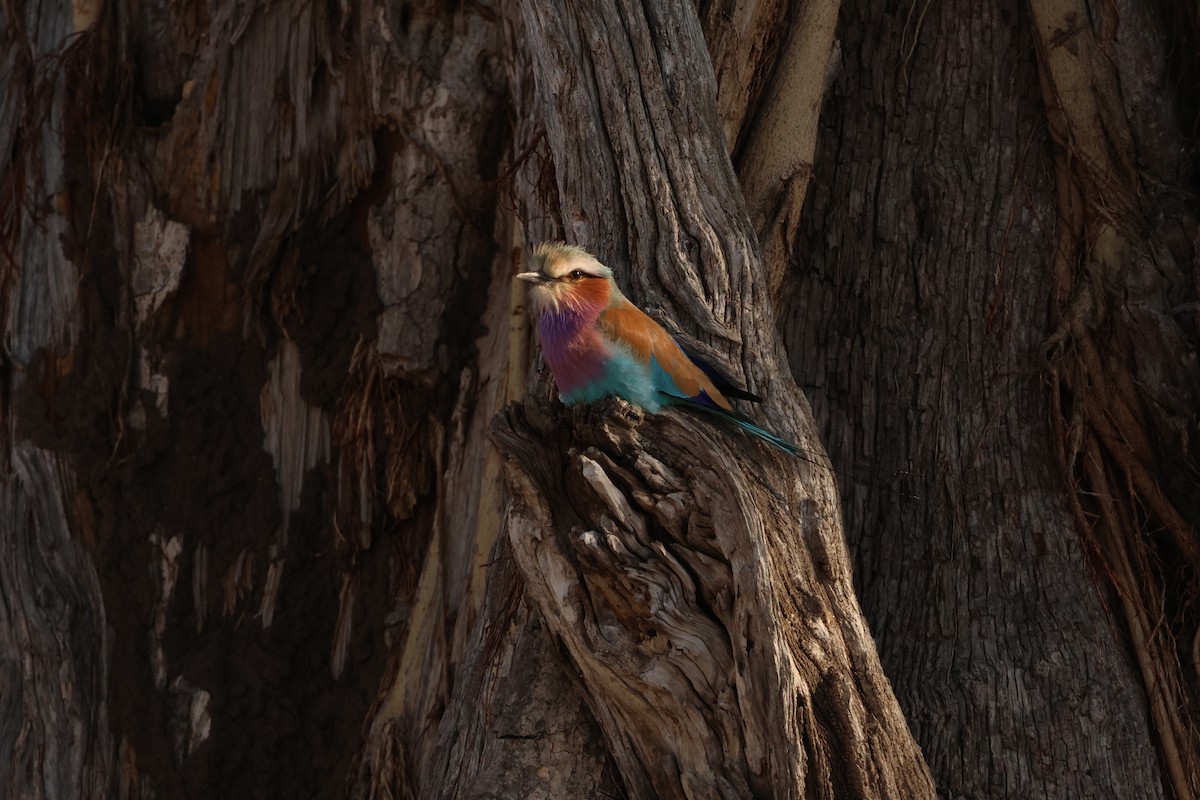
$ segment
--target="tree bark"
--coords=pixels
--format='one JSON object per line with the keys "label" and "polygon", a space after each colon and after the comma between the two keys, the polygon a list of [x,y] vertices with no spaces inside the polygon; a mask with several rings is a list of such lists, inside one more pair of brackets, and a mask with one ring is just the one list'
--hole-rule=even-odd
{"label": "tree bark", "polygon": [[[196,4],[181,0],[4,4],[0,24],[0,628],[0,797],[933,797],[932,775],[947,797],[1195,796],[1195,658],[1196,201],[1185,183],[1196,132],[1185,87],[1198,25],[1179,8],[1173,49],[1161,45],[1162,21],[1130,3],[888,8],[828,0],[683,4],[491,3]],[[812,452],[796,461],[702,418],[674,411],[648,417],[620,400],[563,410],[532,345],[523,293],[511,286],[530,243],[563,237],[596,251],[637,303],[768,399],[754,415]],[[818,428],[841,475],[839,500]]]}
{"label": "tree bark", "polygon": [[1169,566],[1195,549],[1195,482],[1196,373],[1188,300],[1195,297],[1194,250],[1170,243],[1196,240],[1195,202],[1182,200],[1180,149],[1154,20],[1142,7],[1030,3],[989,8],[929,6],[881,19],[872,4],[845,3],[839,31],[845,57],[823,116],[813,188],[794,247],[800,265],[789,274],[786,330],[794,371],[811,397],[841,483],[856,578],[885,666],[941,790],[954,797],[1194,797],[1196,790],[1195,677],[1181,649],[1196,636],[1188,595],[1195,582]]}
{"label": "tree bark", "polygon": [[[64,49],[73,27],[71,18],[33,7],[17,22],[5,8],[4,39],[20,46],[6,46],[0,60],[0,80],[6,88],[0,111],[0,144],[5,154],[21,149],[32,157],[0,165],[0,219],[4,244],[0,270],[0,298],[4,307],[3,389],[0,404],[4,432],[0,448],[0,648],[0,792],[12,797],[105,797],[113,774],[114,740],[110,730],[108,698],[111,640],[96,566],[92,558],[94,530],[79,530],[91,516],[85,493],[78,490],[68,454],[47,447],[53,433],[22,407],[22,395],[50,391],[72,367],[68,353],[84,331],[75,315],[80,274],[68,242],[71,221],[65,212],[69,196],[68,142],[58,132],[70,127],[70,96],[65,79],[47,79],[34,68],[57,55],[62,76],[77,73],[85,48]],[[30,217],[39,212],[44,224],[35,228]],[[30,33],[19,37],[13,33],[21,23]]]}
{"label": "tree bark", "polygon": [[[661,437],[684,451],[632,471],[640,445],[558,461],[531,443],[546,440],[548,430],[530,431],[511,417],[497,432],[518,506],[509,517],[513,552],[532,598],[573,659],[629,792],[634,796],[832,796],[848,790],[860,796],[923,796],[933,791],[883,677],[875,667],[849,582],[829,472],[787,459],[764,462],[743,449],[740,458],[678,432]],[[769,399],[769,417],[804,431],[808,412],[784,375],[760,259],[715,115],[714,80],[705,58],[698,20],[687,10],[650,12],[628,4],[557,8],[534,3],[522,5],[549,145],[556,158],[559,205],[571,239],[592,244],[607,263],[631,265],[632,294],[673,320],[691,320],[691,335],[719,354]],[[687,464],[714,464],[732,479],[724,485],[686,474]],[[718,498],[693,524],[681,525],[690,496]],[[577,31],[604,31],[604,38],[577,36]],[[641,515],[652,508],[658,517],[654,527]],[[675,543],[680,553],[655,552]]]}

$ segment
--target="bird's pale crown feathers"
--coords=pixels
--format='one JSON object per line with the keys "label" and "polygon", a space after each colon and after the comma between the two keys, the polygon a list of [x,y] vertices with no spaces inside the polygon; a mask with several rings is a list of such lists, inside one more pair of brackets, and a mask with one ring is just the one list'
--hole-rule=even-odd
{"label": "bird's pale crown feathers", "polygon": [[552,279],[561,279],[577,269],[592,277],[611,277],[612,272],[584,249],[558,241],[551,241],[538,245],[531,260],[531,266],[539,272]]}

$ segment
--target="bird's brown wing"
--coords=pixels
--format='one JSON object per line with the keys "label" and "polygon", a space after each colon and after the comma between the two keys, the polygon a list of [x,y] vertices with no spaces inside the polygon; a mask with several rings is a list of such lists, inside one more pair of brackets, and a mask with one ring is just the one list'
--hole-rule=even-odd
{"label": "bird's brown wing", "polygon": [[696,399],[703,393],[721,409],[731,410],[731,404],[705,373],[692,362],[667,331],[642,311],[626,300],[607,309],[600,315],[598,323],[602,333],[607,337],[628,347],[636,359],[647,364],[653,359],[672,380],[680,392],[679,397],[686,399]]}

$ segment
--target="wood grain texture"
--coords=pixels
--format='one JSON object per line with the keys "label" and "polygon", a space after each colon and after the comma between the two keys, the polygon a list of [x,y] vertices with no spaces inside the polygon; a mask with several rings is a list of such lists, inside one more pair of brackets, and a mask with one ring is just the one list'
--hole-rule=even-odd
{"label": "wood grain texture", "polygon": [[[529,602],[506,538],[501,539],[487,568],[487,595],[456,671],[461,678],[445,710],[414,782],[421,798],[515,797],[548,800],[564,797],[621,797],[622,783],[603,736],[584,700],[584,690],[534,606]],[[390,796],[388,787],[381,787],[381,796]]]}
{"label": "wood grain texture", "polygon": [[[703,426],[671,428],[655,418],[642,441],[626,419],[599,414],[592,424],[614,448],[599,455],[577,415],[569,445],[557,426],[532,425],[511,416],[498,434],[509,458],[507,474],[519,502],[508,527],[515,555],[539,610],[569,651],[631,795],[640,797],[704,795],[739,796],[753,790],[783,797],[857,792],[862,796],[932,796],[930,781],[877,664],[852,589],[830,474],[795,460],[767,459],[742,439],[730,451]],[[560,216],[570,239],[596,251],[639,303],[672,320],[718,353],[767,400],[767,419],[810,442],[811,417],[783,368],[760,258],[714,110],[714,79],[704,52],[698,21],[687,8],[650,8],[619,3],[574,6],[531,3],[520,6],[537,75],[541,113],[555,162]],[[658,512],[671,517],[671,504],[712,501],[712,521],[696,523],[720,541],[687,567],[656,549],[653,539],[667,537],[642,518],[651,488],[674,496]],[[731,615],[717,621],[696,596],[727,581]],[[730,485],[664,478],[697,464],[716,465]],[[671,455],[635,467],[636,453],[660,440]],[[819,589],[806,581],[803,564],[819,563],[825,583]],[[683,539],[682,519],[659,523]],[[837,730],[841,747],[828,742]]]}
{"label": "wood grain texture", "polygon": [[927,773],[906,732],[886,680],[873,664],[872,643],[853,596],[835,530],[785,456],[765,448],[752,459],[725,445],[705,421],[674,412],[648,417],[620,400],[570,412],[513,406],[497,424],[496,438],[506,456],[506,473],[515,498],[508,522],[512,552],[534,602],[567,650],[631,797],[932,797]]}
{"label": "wood grain texture", "polygon": [[370,719],[356,786],[374,796],[386,796],[397,787],[419,794],[421,765],[434,756],[436,729],[483,601],[482,576],[498,531],[501,500],[489,483],[496,480],[484,432],[489,419],[509,400],[506,362],[511,294],[508,290],[509,253],[498,249],[493,237],[503,234],[486,187],[508,140],[497,131],[505,75],[495,55],[502,35],[493,10],[484,5],[451,9],[437,2],[380,7],[367,39],[372,45],[369,71],[375,108],[390,123],[382,138],[386,180],[376,185],[380,201],[362,209],[379,299],[378,336],[368,356],[380,381],[400,392],[382,404],[364,397],[369,414],[381,412],[392,432],[383,443],[369,425],[354,434],[354,461],[346,460],[346,472],[366,480],[357,497],[369,505],[374,479],[371,459],[387,457],[387,487],[413,526],[414,557],[402,568],[416,572],[414,594],[401,605],[407,613],[403,637]]}
{"label": "wood grain texture", "polygon": [[[1138,3],[1015,2],[994,8],[785,0],[703,0],[699,3],[352,0],[340,3],[38,0],[0,4],[0,770],[0,796],[34,800],[319,797],[932,797],[927,757],[946,797],[1187,797],[1194,793],[1195,529],[1195,201],[1187,183],[1196,130],[1180,133],[1193,29],[1164,30]],[[678,410],[647,418],[618,401],[566,412],[533,347],[516,273],[533,244],[563,236],[598,252],[634,301],[768,400],[755,418],[813,451],[815,462],[790,460],[743,434]],[[837,494],[794,372],[820,402],[820,425],[848,478],[842,497],[861,595],[901,701],[897,703],[854,595]],[[1193,10],[1170,0],[1161,9],[1185,21]]]}
{"label": "wood grain texture", "polygon": [[144,59],[135,77],[151,104],[155,128],[147,138],[147,167],[163,186],[174,187],[166,196],[171,217],[196,227],[210,227],[241,214],[254,215],[259,223],[244,255],[249,286],[258,292],[284,240],[314,211],[326,219],[344,207],[369,181],[375,167],[364,60],[349,56],[362,35],[353,28],[349,7],[306,4],[293,9],[264,4],[219,4],[197,11],[180,2],[138,3],[132,17],[141,36],[132,36]]}
{"label": "wood grain texture", "polygon": [[52,454],[24,442],[5,449],[9,467],[0,483],[0,547],[4,613],[0,618],[0,749],[0,791],[11,797],[56,797],[107,798],[114,775],[113,741],[108,725],[108,634],[98,579],[89,553],[71,536],[70,509],[63,507],[59,480],[65,466]]}
{"label": "wood grain texture", "polygon": [[[37,60],[56,57],[69,45],[75,24],[67,8],[32,2],[18,10],[8,6],[0,30],[5,55],[0,58],[0,142],[6,146],[0,177],[5,212],[0,264],[0,333],[3,343],[0,366],[5,376],[0,411],[0,796],[107,798],[114,778],[114,746],[108,710],[110,632],[90,547],[96,532],[86,494],[80,492],[69,454],[56,447],[50,419],[37,407],[19,400],[28,391],[50,391],[70,367],[70,350],[82,331],[77,309],[80,273],[70,253],[71,225],[64,214],[53,214],[42,224],[48,206],[63,203],[69,189],[68,160],[72,139],[63,133],[70,110],[69,55],[58,74],[35,71]],[[21,151],[37,155],[28,171],[8,155]],[[47,123],[37,130],[27,127],[36,112]]]}

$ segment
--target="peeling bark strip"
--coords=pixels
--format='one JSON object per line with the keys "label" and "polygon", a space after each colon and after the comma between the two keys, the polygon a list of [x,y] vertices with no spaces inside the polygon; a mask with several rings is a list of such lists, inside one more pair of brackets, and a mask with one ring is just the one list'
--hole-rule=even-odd
{"label": "peeling bark strip", "polygon": [[915,798],[934,796],[929,777],[872,653],[872,642],[848,586],[840,541],[827,515],[783,455],[763,449],[753,461],[721,446],[703,420],[669,414],[642,420],[640,412],[621,401],[608,401],[572,413],[512,405],[496,425],[495,437],[506,457],[506,475],[515,497],[508,524],[512,552],[533,601],[566,648],[587,690],[586,695],[632,797]]}
{"label": "peeling bark strip", "polygon": [[1200,642],[1200,539],[1200,502],[1195,491],[1200,454],[1195,435],[1200,426],[1200,371],[1194,339],[1200,224],[1196,208],[1181,207],[1179,200],[1189,166],[1176,155],[1187,149],[1160,77],[1166,71],[1155,35],[1160,26],[1140,5],[1120,1],[1090,9],[1080,0],[1028,0],[1035,26],[1039,73],[1055,150],[1059,233],[1054,257],[1056,328],[1043,345],[1051,363],[1052,393],[1060,466],[1071,490],[1070,501],[1080,535],[1114,589],[1141,677],[1168,782],[1176,800],[1200,798],[1200,684],[1195,643]]}

